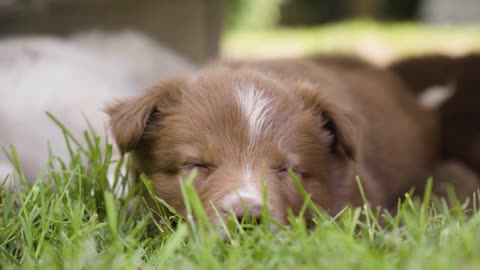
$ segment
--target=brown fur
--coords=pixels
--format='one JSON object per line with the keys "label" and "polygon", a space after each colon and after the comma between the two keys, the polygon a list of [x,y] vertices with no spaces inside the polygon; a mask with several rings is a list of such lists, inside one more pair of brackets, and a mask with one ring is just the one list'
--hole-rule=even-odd
{"label": "brown fur", "polygon": [[435,184],[433,187],[433,193],[438,196],[448,198],[449,192],[453,191],[452,195],[462,203],[468,199],[472,199],[473,192],[479,190],[479,183],[478,178],[474,171],[472,171],[470,167],[461,162],[450,160],[445,160],[447,161],[438,162],[434,168],[432,175],[435,180]]}
{"label": "brown fur", "polygon": [[395,72],[417,93],[422,92],[426,88],[433,85],[438,85],[453,84],[455,91],[454,95],[438,108],[437,112],[440,124],[441,146],[441,158],[449,160],[454,159],[461,161],[475,170],[480,175],[480,127],[479,123],[480,115],[480,108],[479,104],[480,100],[480,54],[472,54],[457,58],[441,55],[429,55],[404,59],[392,64],[391,68]]}
{"label": "brown fur", "polygon": [[408,87],[416,93],[420,93],[428,87],[435,85],[445,85],[452,82],[457,72],[457,61],[454,57],[438,54],[407,58],[399,60],[391,64],[390,67],[404,82]]}
{"label": "brown fur", "polygon": [[[372,204],[389,207],[412,186],[422,186],[429,175],[436,154],[435,125],[432,116],[417,105],[416,100],[396,77],[387,71],[368,66],[351,69],[299,60],[278,60],[255,62],[220,62],[205,68],[194,75],[162,83],[143,96],[121,102],[109,108],[112,130],[121,152],[132,152],[137,170],[146,173],[153,181],[157,195],[183,213],[184,209],[179,188],[179,176],[186,177],[194,167],[199,171],[194,184],[211,219],[218,220],[213,210],[212,204],[224,215],[227,209],[222,209],[222,197],[245,186],[245,167],[251,168],[253,185],[260,190],[264,179],[268,195],[267,203],[273,217],[281,222],[286,222],[286,209],[290,208],[297,214],[303,200],[284,169],[292,166],[315,203],[333,214],[348,204],[358,205],[362,202],[354,177],[360,177],[367,196]],[[244,116],[235,95],[252,85],[271,101],[268,122],[261,128],[262,136],[249,138],[248,120]]]}
{"label": "brown fur", "polygon": [[327,66],[330,68],[339,68],[349,70],[361,69],[370,68],[375,68],[375,65],[365,60],[355,56],[347,54],[316,54],[307,57],[307,60],[317,63],[323,66]]}

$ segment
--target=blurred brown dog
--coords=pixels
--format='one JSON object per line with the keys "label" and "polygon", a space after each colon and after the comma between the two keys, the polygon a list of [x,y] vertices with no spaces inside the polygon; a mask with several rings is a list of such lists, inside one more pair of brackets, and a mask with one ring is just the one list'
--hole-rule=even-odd
{"label": "blurred brown dog", "polygon": [[391,68],[415,93],[420,94],[430,87],[435,86],[444,86],[453,88],[452,96],[436,109],[439,119],[441,139],[441,158],[446,159],[456,159],[476,170],[477,174],[480,174],[480,75],[480,54],[471,54],[460,57],[453,57],[442,55],[428,55],[403,59],[392,64]]}
{"label": "blurred brown dog", "polygon": [[415,96],[389,71],[358,63],[356,67],[334,61],[273,60],[253,62],[220,62],[207,67],[192,75],[165,81],[142,96],[117,103],[108,109],[112,131],[122,153],[132,152],[135,170],[146,173],[152,180],[157,194],[181,213],[185,211],[179,185],[179,176],[186,177],[195,168],[198,173],[194,184],[211,220],[217,222],[233,210],[239,219],[248,216],[259,218],[262,205],[262,186],[266,186],[267,196],[266,206],[275,220],[285,223],[287,208],[297,213],[304,200],[290,179],[287,169],[292,168],[316,204],[334,214],[348,204],[357,205],[363,203],[354,177],[359,176],[368,199],[375,206],[391,207],[411,187],[422,188],[428,176],[432,174],[435,166],[437,145],[435,120],[431,113],[418,105]]}

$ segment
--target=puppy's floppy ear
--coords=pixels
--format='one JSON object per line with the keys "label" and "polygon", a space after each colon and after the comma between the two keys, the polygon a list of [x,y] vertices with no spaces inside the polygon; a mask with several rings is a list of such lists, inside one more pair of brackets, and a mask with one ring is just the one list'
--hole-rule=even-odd
{"label": "puppy's floppy ear", "polygon": [[365,120],[348,109],[332,103],[330,102],[320,95],[318,91],[311,86],[307,88],[302,87],[297,93],[300,97],[305,105],[305,107],[311,109],[314,115],[318,116],[319,125],[332,136],[331,148],[332,152],[340,156],[346,157],[352,160],[356,160],[357,158],[358,148],[360,147],[362,122]]}
{"label": "puppy's floppy ear", "polygon": [[164,82],[150,89],[143,95],[118,102],[106,108],[106,112],[110,117],[110,125],[111,131],[119,149],[122,154],[132,151],[138,144],[148,131],[158,126],[159,122],[163,116],[164,112],[176,105],[181,101],[181,86],[184,80],[176,79]]}
{"label": "puppy's floppy ear", "polygon": [[337,153],[345,156],[353,160],[356,160],[360,141],[361,132],[359,131],[360,127],[359,123],[361,119],[345,109],[329,104],[331,105],[325,105],[321,114],[323,121],[323,128],[327,130],[333,137],[332,150]]}

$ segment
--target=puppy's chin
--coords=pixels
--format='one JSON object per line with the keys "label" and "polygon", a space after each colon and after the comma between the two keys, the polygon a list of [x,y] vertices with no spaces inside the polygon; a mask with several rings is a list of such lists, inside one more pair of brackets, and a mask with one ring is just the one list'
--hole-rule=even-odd
{"label": "puppy's chin", "polygon": [[[219,238],[225,242],[229,241],[232,236],[232,231],[222,225],[219,226],[215,228],[217,230]],[[269,223],[268,228],[271,232],[275,234],[280,233],[284,224],[276,223]],[[246,225],[241,228],[242,232],[248,233],[255,225]],[[232,238],[235,239],[235,238],[236,237]]]}

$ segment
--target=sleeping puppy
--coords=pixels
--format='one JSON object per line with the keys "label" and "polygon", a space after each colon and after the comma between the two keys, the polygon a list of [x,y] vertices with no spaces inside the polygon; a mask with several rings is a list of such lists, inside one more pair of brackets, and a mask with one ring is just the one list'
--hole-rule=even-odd
{"label": "sleeping puppy", "polygon": [[112,133],[121,152],[132,154],[136,171],[143,172],[152,179],[156,194],[183,214],[185,210],[180,191],[179,177],[186,177],[196,168],[197,174],[194,185],[211,220],[217,223],[232,211],[240,219],[246,216],[259,218],[262,207],[262,185],[266,187],[267,194],[266,207],[275,220],[286,224],[286,210],[290,209],[296,214],[304,201],[287,172],[291,167],[316,205],[334,214],[349,204],[360,205],[362,201],[355,179],[358,175],[371,205],[388,207],[412,187],[423,187],[435,160],[436,141],[435,122],[430,113],[418,106],[415,98],[396,77],[387,71],[368,66],[352,69],[300,60],[269,60],[256,62],[220,62],[207,67],[192,75],[164,81],[141,96],[116,103],[108,108]]}

